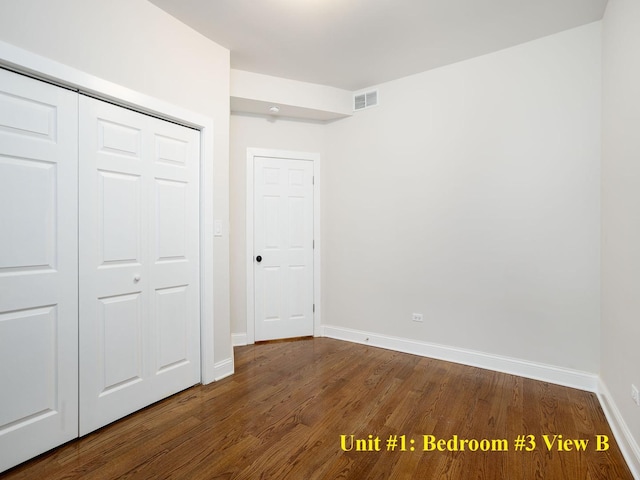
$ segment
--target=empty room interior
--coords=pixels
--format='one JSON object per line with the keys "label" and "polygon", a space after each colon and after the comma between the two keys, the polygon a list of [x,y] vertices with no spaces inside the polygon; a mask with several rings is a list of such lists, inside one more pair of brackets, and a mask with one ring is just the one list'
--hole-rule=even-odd
{"label": "empty room interior", "polygon": [[636,0],[121,0],[0,0],[0,478],[441,479],[640,479],[640,3]]}

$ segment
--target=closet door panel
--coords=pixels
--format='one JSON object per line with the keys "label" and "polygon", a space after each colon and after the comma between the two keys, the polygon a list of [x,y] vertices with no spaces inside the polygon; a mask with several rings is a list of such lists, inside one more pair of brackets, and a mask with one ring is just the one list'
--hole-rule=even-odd
{"label": "closet door panel", "polygon": [[152,119],[150,143],[152,147],[153,188],[150,225],[153,238],[150,245],[150,289],[155,299],[150,303],[152,336],[154,340],[154,348],[150,360],[162,396],[179,389],[181,385],[198,383],[200,379],[199,288],[199,182],[199,132],[173,124]]}
{"label": "closet door panel", "polygon": [[144,320],[148,315],[146,286],[147,282],[147,255],[145,246],[148,242],[147,207],[149,169],[143,158],[144,116],[126,109],[81,96],[79,113],[80,123],[80,155],[79,178],[80,218],[79,229],[80,287],[80,431],[82,435],[146,405],[150,370],[145,355],[148,333]]}
{"label": "closet door panel", "polygon": [[0,69],[0,472],[78,436],[78,413],[77,216],[77,95],[73,92]]}

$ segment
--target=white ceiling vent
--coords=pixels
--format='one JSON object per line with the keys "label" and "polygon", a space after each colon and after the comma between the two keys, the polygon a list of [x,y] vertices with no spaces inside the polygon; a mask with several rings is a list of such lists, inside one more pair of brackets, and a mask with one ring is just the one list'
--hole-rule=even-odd
{"label": "white ceiling vent", "polygon": [[368,92],[360,93],[354,95],[354,111],[356,111],[372,107],[378,105],[378,90],[373,90]]}

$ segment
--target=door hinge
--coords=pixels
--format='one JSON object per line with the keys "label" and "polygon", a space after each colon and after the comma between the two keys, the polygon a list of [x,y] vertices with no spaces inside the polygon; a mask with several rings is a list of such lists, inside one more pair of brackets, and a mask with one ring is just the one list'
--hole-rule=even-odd
{"label": "door hinge", "polygon": [[312,185],[316,184],[315,183],[315,176],[312,176]]}
{"label": "door hinge", "polygon": [[312,248],[315,249],[315,240],[313,240],[312,243]]}
{"label": "door hinge", "polygon": [[315,304],[313,304],[313,311],[315,314]]}

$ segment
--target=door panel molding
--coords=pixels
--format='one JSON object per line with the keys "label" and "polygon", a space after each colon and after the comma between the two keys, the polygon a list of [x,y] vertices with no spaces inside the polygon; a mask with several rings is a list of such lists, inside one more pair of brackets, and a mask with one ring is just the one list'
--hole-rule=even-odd
{"label": "door panel molding", "polygon": [[321,224],[320,220],[321,158],[319,153],[257,148],[247,148],[246,201],[246,333],[246,343],[251,344],[255,342],[255,302],[254,297],[255,293],[254,270],[254,199],[255,157],[260,157],[309,161],[313,162],[314,188],[313,195],[314,235],[315,247],[313,251],[314,286],[314,298],[315,310],[313,315],[314,319],[314,336],[320,336],[321,314]]}

